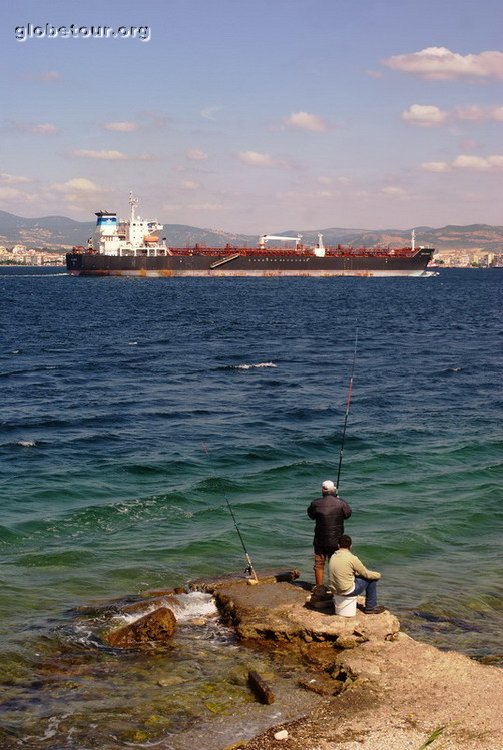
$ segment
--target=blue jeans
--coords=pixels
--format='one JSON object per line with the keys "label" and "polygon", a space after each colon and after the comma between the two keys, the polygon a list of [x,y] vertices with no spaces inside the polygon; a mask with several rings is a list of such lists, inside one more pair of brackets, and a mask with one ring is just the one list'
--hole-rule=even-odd
{"label": "blue jeans", "polygon": [[354,590],[346,596],[354,596],[365,593],[365,608],[372,609],[377,606],[377,580],[368,580],[358,576],[355,576],[355,583]]}

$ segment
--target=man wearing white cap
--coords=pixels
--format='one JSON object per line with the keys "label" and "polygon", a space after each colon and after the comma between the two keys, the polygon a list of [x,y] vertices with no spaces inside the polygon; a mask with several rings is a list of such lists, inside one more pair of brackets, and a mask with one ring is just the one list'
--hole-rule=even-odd
{"label": "man wearing white cap", "polygon": [[316,586],[322,586],[324,581],[324,574],[325,564],[338,548],[339,539],[344,533],[344,520],[351,516],[352,510],[348,503],[337,495],[337,489],[332,480],[325,480],[322,485],[322,497],[313,500],[307,510],[308,516],[315,521],[314,546],[314,569]]}

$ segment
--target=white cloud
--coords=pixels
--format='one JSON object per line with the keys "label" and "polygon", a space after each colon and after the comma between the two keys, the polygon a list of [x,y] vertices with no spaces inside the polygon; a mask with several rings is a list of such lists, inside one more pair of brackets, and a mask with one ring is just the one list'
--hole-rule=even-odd
{"label": "white cloud", "polygon": [[76,149],[71,152],[73,156],[80,158],[96,159],[101,160],[124,160],[128,158],[124,153],[116,150],[98,150]]}
{"label": "white cloud", "polygon": [[497,155],[481,156],[465,154],[460,154],[450,163],[444,161],[432,162],[424,162],[421,166],[421,170],[440,173],[448,172],[454,169],[482,172],[493,171],[503,169],[503,155]]}
{"label": "white cloud", "polygon": [[167,203],[162,206],[162,210],[168,212],[176,214],[178,218],[186,211],[203,212],[218,212],[229,208],[223,204],[215,202],[204,202],[202,203]]}
{"label": "white cloud", "polygon": [[448,117],[448,113],[433,105],[428,105],[414,104],[401,114],[402,119],[413,124],[425,127],[429,127],[441,125],[445,123]]}
{"label": "white cloud", "polygon": [[95,192],[101,189],[92,181],[86,178],[80,177],[76,177],[78,178],[73,178],[64,183],[61,187],[65,189],[69,189],[76,190],[84,192]]}
{"label": "white cloud", "polygon": [[422,163],[421,168],[425,171],[433,172],[437,172],[437,173],[450,171],[451,169],[450,165],[444,161],[434,161],[430,162],[426,162]]}
{"label": "white cloud", "polygon": [[208,203],[194,204],[188,206],[191,210],[212,211],[219,211],[224,209],[225,207],[224,205],[217,203],[212,203],[206,202]]}
{"label": "white cloud", "polygon": [[20,199],[24,202],[32,200],[32,197],[27,193],[16,188],[5,186],[7,187],[0,187],[0,199],[7,200],[18,200]]}
{"label": "white cloud", "polygon": [[456,111],[456,117],[461,120],[477,121],[488,120],[503,121],[503,106],[488,108],[481,107],[478,105],[470,105],[463,107],[458,107]]}
{"label": "white cloud", "polygon": [[43,123],[35,125],[29,129],[29,133],[30,132],[37,134],[48,135],[52,135],[58,133],[59,129],[55,125],[51,123]]}
{"label": "white cloud", "polygon": [[402,188],[394,186],[387,186],[382,189],[382,193],[388,196],[392,197],[403,198],[407,197],[407,191]]}
{"label": "white cloud", "polygon": [[271,167],[275,166],[275,161],[269,154],[252,151],[245,151],[240,153],[239,151],[238,158],[241,162],[250,166],[267,167]]}
{"label": "white cloud", "polygon": [[109,122],[105,123],[103,127],[107,130],[117,132],[132,132],[138,129],[138,124],[134,122],[130,121],[119,121],[117,122]]}
{"label": "white cloud", "polygon": [[202,161],[208,159],[208,155],[203,151],[199,149],[194,148],[187,151],[185,155],[188,160],[195,161]]}
{"label": "white cloud", "polygon": [[498,169],[503,168],[503,155],[492,155],[485,157],[461,154],[455,159],[452,165],[454,168],[465,169],[476,171],[486,171],[492,169]]}
{"label": "white cloud", "polygon": [[89,179],[84,177],[74,177],[63,183],[58,183],[50,185],[50,192],[58,194],[58,201],[62,200],[74,207],[78,207],[79,212],[83,206],[93,206],[98,198],[108,192]]}
{"label": "white cloud", "polygon": [[246,165],[261,168],[270,168],[277,167],[284,168],[288,166],[287,162],[273,158],[270,154],[253,151],[244,151],[238,153],[237,157],[239,161]]}
{"label": "white cloud", "polygon": [[49,136],[54,135],[60,132],[58,127],[51,123],[33,123],[17,121],[7,121],[5,126],[8,130],[13,131],[38,135],[47,135]]}
{"label": "white cloud", "polygon": [[284,119],[285,124],[289,126],[313,132],[324,132],[329,128],[328,123],[322,118],[317,115],[301,111],[299,112],[293,113],[288,117]]}
{"label": "white cloud", "polygon": [[484,107],[477,105],[471,105],[459,106],[453,112],[449,112],[442,110],[436,105],[430,105],[412,104],[408,109],[401,113],[401,118],[405,121],[417,125],[425,127],[430,127],[442,125],[454,120],[469,121],[481,121],[486,120],[503,121],[503,106],[491,107]]}
{"label": "white cloud", "polygon": [[446,80],[467,77],[503,79],[503,52],[495,51],[487,51],[477,54],[462,55],[451,51],[444,47],[429,47],[418,52],[393,56],[383,61],[386,66],[395,70],[418,75],[424,78],[435,80]]}
{"label": "white cloud", "polygon": [[28,183],[32,181],[29,177],[13,175],[6,173],[0,173],[0,182],[7,185],[23,184]]}
{"label": "white cloud", "polygon": [[201,184],[197,182],[192,180],[185,180],[181,183],[181,187],[186,190],[195,190],[199,188]]}

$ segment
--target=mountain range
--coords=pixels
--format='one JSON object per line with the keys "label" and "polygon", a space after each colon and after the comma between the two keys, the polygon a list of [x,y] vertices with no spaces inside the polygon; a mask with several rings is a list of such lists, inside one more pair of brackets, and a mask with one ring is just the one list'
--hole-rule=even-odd
{"label": "mountain range", "polygon": [[[75,245],[85,245],[94,230],[94,222],[82,222],[61,216],[50,216],[38,218],[25,218],[0,210],[0,244],[8,247],[17,244],[63,252]],[[489,252],[503,253],[503,226],[475,224],[471,225],[450,225],[439,228],[424,226],[416,227],[416,244],[443,250],[458,250],[479,249]],[[289,229],[274,231],[274,234],[290,236],[300,234],[306,244],[316,244],[318,231],[323,235],[323,241],[326,246],[342,244],[358,247],[401,247],[410,245],[411,230],[384,229],[380,230],[330,227],[316,230]],[[259,234],[253,235],[239,234],[218,230],[166,223],[162,233],[170,246],[192,246],[197,243],[208,246],[223,247],[228,243],[232,245],[256,247]]]}

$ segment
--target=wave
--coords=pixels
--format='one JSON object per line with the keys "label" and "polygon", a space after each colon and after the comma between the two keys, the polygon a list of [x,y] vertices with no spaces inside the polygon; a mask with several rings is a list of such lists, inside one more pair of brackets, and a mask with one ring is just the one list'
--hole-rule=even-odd
{"label": "wave", "polygon": [[68,277],[66,271],[60,271],[62,272],[50,273],[21,273],[17,274],[4,273],[0,273],[0,277],[7,277],[12,280],[14,279],[16,280],[20,278],[27,278],[31,279],[38,278],[64,277]]}
{"label": "wave", "polygon": [[274,362],[270,361],[266,362],[260,362],[251,364],[247,364],[229,365],[223,367],[222,369],[227,370],[231,369],[246,370],[256,368],[275,368],[278,366]]}

